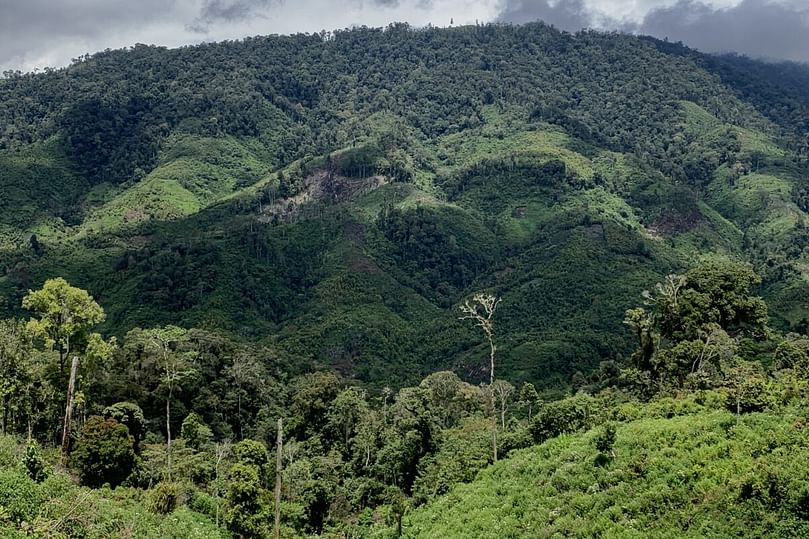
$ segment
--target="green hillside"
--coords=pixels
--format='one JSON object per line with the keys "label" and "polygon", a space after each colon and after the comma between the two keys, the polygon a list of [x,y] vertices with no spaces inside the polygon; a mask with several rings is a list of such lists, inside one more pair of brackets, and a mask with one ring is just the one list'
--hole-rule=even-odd
{"label": "green hillside", "polygon": [[[642,410],[627,406],[618,410],[627,416],[617,427],[609,459],[595,448],[603,427],[579,434],[565,435],[529,449],[517,451],[510,458],[479,473],[474,482],[454,488],[448,494],[404,517],[404,537],[471,537],[482,538],[529,537],[806,537],[809,531],[806,519],[807,499],[805,411],[803,407],[776,414],[756,413],[741,418],[691,402],[677,411],[669,402]],[[379,537],[396,536],[391,532],[378,532]]]}
{"label": "green hillside", "polygon": [[706,56],[677,44],[621,34],[567,33],[539,24],[414,29],[402,24],[305,35],[259,37],[173,49],[140,45],[83,57],[68,67],[34,74],[7,73],[0,84],[0,535],[12,537],[271,537],[276,513],[284,537],[393,537],[463,537],[808,537],[806,405],[809,370],[809,70],[801,65],[763,63],[736,56]]}
{"label": "green hillside", "polygon": [[[4,194],[0,216],[2,309],[13,315],[25,291],[58,274],[91,291],[109,310],[105,329],[120,336],[134,326],[155,323],[217,328],[279,347],[303,365],[325,365],[366,381],[404,380],[448,366],[471,378],[482,376],[483,355],[454,318],[453,305],[482,287],[503,296],[503,363],[515,377],[552,387],[628,351],[619,316],[649,281],[715,254],[749,261],[765,276],[764,289],[779,328],[797,327],[806,317],[805,306],[796,302],[806,288],[804,185],[807,164],[780,119],[761,107],[760,88],[735,86],[732,58],[716,59],[624,35],[568,34],[537,24],[518,27],[483,26],[415,31],[402,25],[315,35],[259,38],[173,50],[145,46],[97,54],[64,69],[36,75],[15,75],[0,82],[0,178]],[[360,337],[350,328],[367,328]]]}

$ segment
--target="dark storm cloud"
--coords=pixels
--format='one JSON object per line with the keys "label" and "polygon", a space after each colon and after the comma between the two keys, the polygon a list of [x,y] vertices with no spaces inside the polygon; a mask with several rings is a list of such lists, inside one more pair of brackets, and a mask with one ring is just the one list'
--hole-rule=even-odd
{"label": "dark storm cloud", "polygon": [[[198,33],[207,33],[212,25],[221,22],[231,22],[242,21],[254,18],[268,18],[271,7],[286,4],[288,8],[293,1],[277,0],[204,0],[200,9],[200,13],[191,24],[187,25],[188,30]],[[428,9],[432,4],[432,0],[413,0],[409,2],[405,0],[343,0],[354,6],[377,8],[397,8],[403,4],[411,4],[418,9]]]}
{"label": "dark storm cloud", "polygon": [[520,24],[540,20],[566,31],[576,31],[591,25],[592,21],[591,15],[582,0],[566,0],[560,1],[553,5],[547,0],[506,0],[501,3],[501,11],[498,17],[498,21]]}
{"label": "dark storm cloud", "polygon": [[724,9],[714,9],[697,0],[681,0],[672,7],[658,9],[649,13],[636,30],[641,33],[683,42],[700,50],[718,52],[736,51],[753,56],[801,61],[809,61],[809,6],[805,3],[800,7],[798,2],[784,3],[765,0],[745,0],[735,7]]}
{"label": "dark storm cloud", "polygon": [[186,27],[193,32],[202,33],[206,33],[212,24],[219,22],[229,22],[240,21],[259,16],[263,16],[262,12],[268,8],[274,3],[282,0],[204,0],[200,9],[200,13],[193,22]]}
{"label": "dark storm cloud", "polygon": [[639,21],[622,21],[611,17],[607,11],[609,3],[593,0],[586,4],[583,0],[559,0],[552,4],[550,0],[503,0],[500,5],[499,21],[519,23],[540,19],[561,29],[571,31],[594,26],[605,29],[627,31],[678,41],[706,52],[740,52],[754,57],[803,61],[809,61],[809,3],[805,0],[743,0],[733,7],[719,8],[701,0],[679,0],[674,6],[653,8]]}

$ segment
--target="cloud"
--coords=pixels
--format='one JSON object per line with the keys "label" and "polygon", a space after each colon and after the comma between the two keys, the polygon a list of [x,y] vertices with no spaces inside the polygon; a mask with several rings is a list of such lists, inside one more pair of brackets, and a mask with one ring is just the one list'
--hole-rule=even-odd
{"label": "cloud", "polygon": [[104,1],[92,0],[0,0],[0,69],[27,69],[52,65],[62,65],[74,57],[110,47],[121,47],[150,39],[157,35],[171,36],[177,28],[170,22],[193,13],[192,6],[185,6],[177,0],[108,0]]}
{"label": "cloud", "polygon": [[680,0],[663,6],[664,0],[537,0],[501,0],[498,21],[520,23],[540,19],[563,30],[574,31],[588,27],[645,34],[677,41],[706,52],[737,52],[760,58],[802,61],[809,61],[809,4],[804,0]]}
{"label": "cloud", "polygon": [[636,32],[679,41],[701,50],[711,52],[726,52],[733,51],[764,58],[809,61],[809,6],[802,2],[781,2],[769,0],[745,0],[735,6],[722,9],[715,9],[698,0],[679,0],[675,5],[651,11],[637,27]]}
{"label": "cloud", "polygon": [[230,22],[243,21],[255,17],[265,17],[263,12],[283,0],[204,0],[200,8],[200,12],[192,24],[187,25],[187,29],[196,33],[207,33],[212,25],[218,22]]}
{"label": "cloud", "polygon": [[221,20],[230,21],[239,20],[247,18],[259,11],[268,7],[273,3],[272,0],[206,0],[201,7],[201,11],[200,18],[207,21]]}
{"label": "cloud", "polygon": [[[203,0],[198,17],[186,28],[195,33],[207,33],[214,24],[223,22],[230,23],[244,21],[256,18],[263,19],[269,19],[272,8],[282,6],[285,0]],[[366,9],[367,5],[373,8],[386,8],[393,9],[405,6],[423,10],[431,9],[434,0],[344,0],[348,5],[349,10],[353,8]],[[328,10],[324,5],[324,9],[317,9],[318,15]]]}
{"label": "cloud", "polygon": [[0,70],[66,65],[71,58],[109,48],[118,48],[140,43],[176,46],[211,40],[235,39],[260,34],[308,32],[344,28],[356,25],[383,26],[395,21],[405,21],[417,26],[429,24],[445,26],[452,20],[457,24],[493,21],[521,23],[541,19],[561,29],[573,31],[585,27],[636,32],[677,40],[706,51],[738,51],[755,56],[809,61],[809,9],[807,0],[344,0],[340,2],[333,0],[0,0]]}
{"label": "cloud", "polygon": [[592,25],[593,15],[582,0],[564,0],[551,4],[549,0],[504,0],[501,5],[501,11],[498,17],[498,21],[520,24],[540,20],[566,31],[576,31]]}

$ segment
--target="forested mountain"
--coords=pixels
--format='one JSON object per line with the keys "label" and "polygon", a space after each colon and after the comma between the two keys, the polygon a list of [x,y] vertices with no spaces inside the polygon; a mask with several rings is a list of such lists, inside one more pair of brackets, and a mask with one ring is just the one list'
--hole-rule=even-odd
{"label": "forested mountain", "polygon": [[[80,419],[72,434],[73,468],[87,487],[124,484],[132,491],[85,490],[88,501],[112,516],[110,522],[70,508],[75,488],[60,475],[37,485],[42,458],[33,445],[26,454],[27,477],[0,472],[0,519],[24,533],[43,534],[81,514],[87,530],[129,523],[137,536],[179,537],[192,522],[201,536],[259,537],[266,532],[273,465],[266,458],[278,417],[288,420],[284,520],[288,534],[394,534],[409,506],[434,500],[496,459],[490,452],[490,415],[500,414],[501,454],[534,445],[451,498],[474,511],[475,489],[527,467],[532,454],[567,462],[595,437],[618,437],[617,449],[603,441],[594,480],[607,489],[609,465],[625,456],[654,459],[659,448],[620,445],[644,429],[685,432],[685,423],[661,418],[693,414],[711,441],[726,435],[746,412],[758,437],[783,409],[803,422],[809,317],[809,68],[795,64],[768,64],[736,56],[708,56],[676,44],[621,34],[567,33],[540,24],[413,29],[404,24],[309,35],[271,36],[173,49],[141,45],[79,58],[67,68],[32,74],[8,72],[0,82],[0,288],[3,432],[58,444],[72,351],[81,350]],[[775,500],[755,475],[749,497],[763,513],[784,511],[799,530],[808,501],[792,491]],[[498,298],[491,346],[459,307],[480,291]],[[413,514],[413,534],[465,526],[463,519],[436,524],[445,512],[441,501]],[[561,509],[543,505],[553,492],[546,482],[522,488],[519,493],[561,519]],[[608,533],[606,524],[562,523],[559,533]],[[16,444],[3,437],[0,466],[20,460]],[[684,525],[677,515],[660,521],[661,537]],[[727,502],[724,491],[704,503],[711,515]],[[658,413],[660,397],[675,400],[676,413]],[[779,475],[801,452],[797,449],[771,469]],[[620,471],[642,482],[646,476],[622,460]],[[82,305],[67,323],[65,297]],[[29,510],[43,500],[58,500],[45,514]],[[497,382],[490,384],[490,357],[497,351]],[[4,483],[27,496],[4,498]],[[172,478],[171,430],[178,442]],[[761,533],[779,535],[784,529],[762,524]],[[144,507],[153,520],[129,519]],[[579,391],[556,407],[546,402]],[[161,517],[179,504],[176,521]],[[730,440],[728,452],[751,445]],[[588,489],[577,470],[575,488]],[[679,503],[695,492],[678,489]],[[720,533],[743,529],[731,521]]]}
{"label": "forested mountain", "polygon": [[[120,336],[133,326],[169,323],[225,329],[238,335],[267,340],[302,364],[331,365],[363,380],[394,381],[448,366],[479,376],[475,337],[456,322],[451,307],[471,291],[487,287],[502,296],[502,354],[515,376],[541,382],[586,370],[627,351],[619,317],[646,284],[711,252],[750,261],[765,278],[764,289],[780,328],[798,325],[806,314],[795,299],[803,288],[807,101],[804,68],[783,67],[792,77],[746,59],[705,57],[662,43],[622,35],[568,34],[540,25],[413,30],[403,25],[316,35],[277,36],[170,50],[144,46],[81,58],[68,68],[39,74],[9,74],[0,84],[0,150],[4,310],[14,314],[25,291],[58,274],[92,292],[109,312],[105,329]],[[773,93],[784,96],[780,106],[770,105]]]}

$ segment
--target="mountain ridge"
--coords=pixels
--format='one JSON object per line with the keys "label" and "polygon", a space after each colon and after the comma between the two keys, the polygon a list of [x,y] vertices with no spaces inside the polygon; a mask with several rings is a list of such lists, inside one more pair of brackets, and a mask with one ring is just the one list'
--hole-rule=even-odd
{"label": "mountain ridge", "polygon": [[[256,38],[170,50],[143,46],[100,53],[67,68],[37,75],[15,75],[0,82],[0,181],[8,197],[1,222],[3,311],[15,313],[23,293],[54,274],[64,274],[108,305],[107,329],[119,334],[136,325],[167,323],[213,327],[270,342],[303,366],[339,366],[343,374],[377,382],[453,366],[472,378],[482,375],[483,355],[473,334],[457,322],[452,306],[473,291],[489,288],[504,297],[501,325],[504,369],[552,387],[630,351],[620,321],[623,310],[634,304],[644,286],[705,257],[724,256],[747,261],[764,274],[764,290],[779,328],[798,327],[807,316],[799,297],[806,288],[803,190],[807,177],[797,122],[787,123],[771,109],[756,113],[766,80],[738,89],[722,82],[739,75],[732,58],[712,57],[646,38],[591,32],[569,34],[536,24],[413,30],[404,25],[312,35]],[[791,110],[806,110],[807,102],[795,97]]]}

